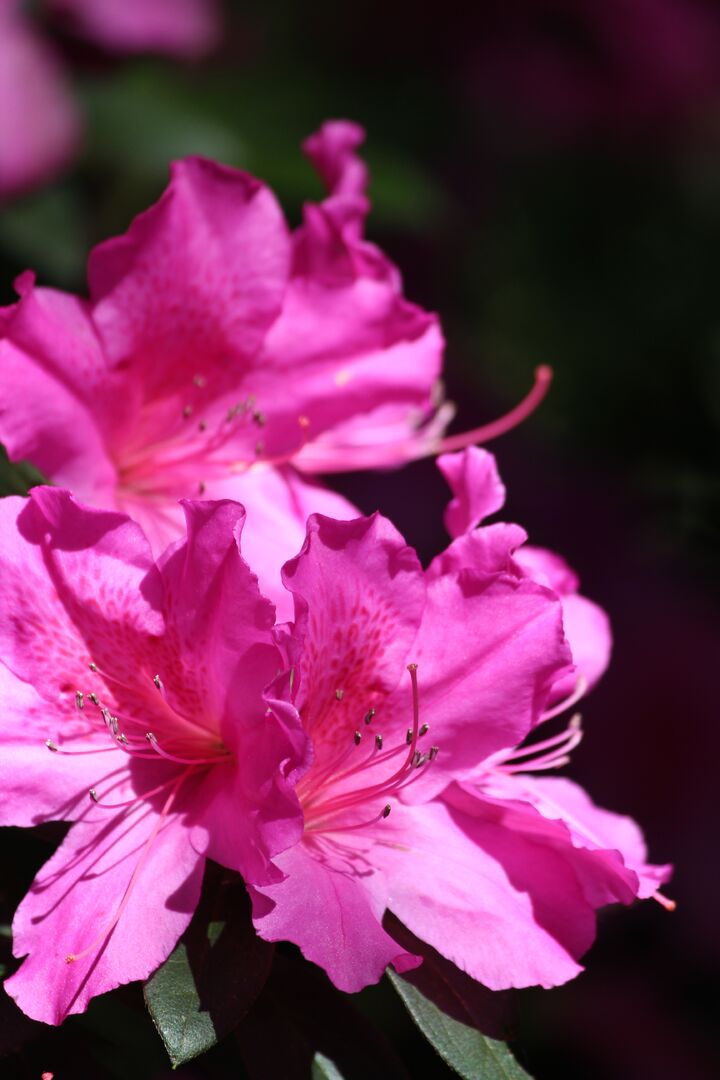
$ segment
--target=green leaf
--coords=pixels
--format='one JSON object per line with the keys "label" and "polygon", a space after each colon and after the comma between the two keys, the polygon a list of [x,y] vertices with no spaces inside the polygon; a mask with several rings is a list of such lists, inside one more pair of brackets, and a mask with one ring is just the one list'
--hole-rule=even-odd
{"label": "green leaf", "polygon": [[316,1053],[312,1063],[312,1080],[343,1080],[342,1076],[332,1061],[319,1052]]}
{"label": "green leaf", "polygon": [[238,878],[208,864],[201,902],[189,928],[171,955],[146,984],[144,990],[146,1004],[174,1067],[186,1063],[211,1048],[235,1027],[255,1001],[269,974],[272,962],[273,947],[256,936],[250,917],[250,906],[244,887]]}
{"label": "green leaf", "polygon": [[[449,1066],[466,1080],[528,1080],[529,1075],[519,1066],[504,1042],[486,1036],[473,1025],[449,1015],[407,979],[389,968],[387,974],[392,984],[402,999],[413,1021]],[[458,996],[458,1003],[462,1010],[463,1003]]]}
{"label": "green leaf", "polygon": [[0,443],[0,496],[11,495],[26,495],[31,488],[39,484],[47,484],[48,482],[42,474],[29,463],[23,461],[11,463],[4,448]]}

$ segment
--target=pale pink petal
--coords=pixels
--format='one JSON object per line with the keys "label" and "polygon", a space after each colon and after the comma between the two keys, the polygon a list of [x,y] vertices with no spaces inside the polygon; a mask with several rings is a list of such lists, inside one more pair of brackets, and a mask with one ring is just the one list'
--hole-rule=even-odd
{"label": "pale pink petal", "polygon": [[289,240],[282,213],[268,188],[246,174],[197,157],[173,164],[171,183],[157,204],[136,218],[127,233],[98,245],[90,256],[89,276],[94,318],[111,364],[137,364],[138,375],[144,379],[147,398],[165,398],[185,387],[191,392],[193,375],[200,369],[209,383],[232,379],[238,382],[248,361],[258,352],[268,328],[280,311],[288,272]]}
{"label": "pale pink petal", "polygon": [[633,819],[598,807],[580,786],[565,778],[549,778],[523,775],[513,778],[508,788],[509,793],[514,789],[546,818],[564,822],[575,845],[592,850],[606,850],[619,852],[626,866],[637,874],[640,884],[638,895],[642,899],[651,896],[671,875],[671,867],[651,865],[647,863],[647,850],[641,830]]}
{"label": "pale pink petal", "polygon": [[19,192],[50,179],[69,161],[78,146],[80,134],[80,119],[60,64],[54,52],[18,13],[0,10],[0,152],[0,199]]}
{"label": "pale pink petal", "polygon": [[328,864],[303,841],[277,859],[278,866],[287,875],[284,882],[260,890],[252,890],[255,926],[260,936],[269,941],[289,940],[298,945],[305,957],[324,968],[335,985],[346,992],[355,992],[370,984],[378,982],[388,964],[397,964],[401,970],[407,970],[418,962],[383,930],[381,923],[382,912],[374,909],[372,898],[365,888],[360,871],[368,869],[348,862],[344,869]]}
{"label": "pale pink petal", "polygon": [[[190,920],[199,899],[204,859],[189,843],[187,833],[175,815],[160,823],[160,814],[145,804],[125,813],[97,810],[92,821],[77,822],[61,846],[40,872],[16,914],[13,925],[14,953],[19,957],[29,954],[17,973],[4,983],[7,991],[29,1017],[51,1024],[59,1024],[68,1014],[83,1012],[92,997],[134,980],[145,979],[166,959]],[[109,935],[105,936],[138,866],[139,870],[120,922]],[[79,953],[98,942],[90,953],[66,964],[66,956]],[[153,830],[159,825],[159,833],[152,839]]]}
{"label": "pale pink petal", "polygon": [[122,52],[152,51],[191,58],[202,55],[216,44],[219,34],[219,13],[215,0],[125,0],[120,3],[115,0],[45,0],[45,6],[62,22],[63,26],[113,51]]}
{"label": "pale pink petal", "polygon": [[[582,881],[558,844],[529,828],[526,833],[507,827],[495,807],[467,800],[462,810],[438,801],[420,806],[398,807],[382,825],[388,829],[386,843],[375,845],[369,858],[381,873],[366,879],[368,890],[386,889],[387,906],[412,932],[473,977],[493,990],[536,985],[556,986],[575,976],[581,969],[577,961],[593,942],[596,920]],[[635,893],[621,880],[613,883],[615,898],[629,902]],[[601,863],[593,870],[603,881],[608,873]]]}
{"label": "pale pink petal", "polygon": [[577,592],[580,584],[577,575],[561,556],[547,549],[528,544],[523,546],[517,553],[516,558],[517,562],[529,576],[547,586],[562,596],[569,595]]}
{"label": "pale pink petal", "polygon": [[496,512],[505,504],[505,487],[499,477],[494,456],[484,449],[472,446],[458,453],[441,455],[437,459],[437,465],[450,486],[454,496],[446,508],[444,520],[447,530],[454,539],[473,529],[486,517]]}
{"label": "pale pink petal", "polygon": [[583,676],[589,689],[594,686],[608,667],[612,648],[612,634],[608,616],[600,606],[578,593],[579,583],[577,576],[561,557],[550,551],[528,545],[519,549],[515,555],[516,562],[529,576],[543,584],[548,584],[561,598],[565,633],[571,649],[576,671],[559,680],[553,690],[553,698],[561,699],[571,694],[577,684],[578,674]]}

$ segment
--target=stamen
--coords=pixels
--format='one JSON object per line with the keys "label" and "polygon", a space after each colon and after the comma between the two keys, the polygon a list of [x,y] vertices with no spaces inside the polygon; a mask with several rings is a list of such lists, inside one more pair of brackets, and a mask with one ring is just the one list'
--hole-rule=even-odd
{"label": "stamen", "polygon": [[224,754],[212,757],[200,758],[184,758],[167,752],[160,746],[155,735],[151,732],[147,732],[145,736],[146,739],[154,751],[167,760],[180,764],[195,765],[220,763],[229,761],[230,756],[226,751]]}
{"label": "stamen", "polygon": [[344,690],[340,689],[336,689],[335,692],[335,696],[338,701],[342,701],[344,696]]}
{"label": "stamen", "polygon": [[112,746],[88,750],[76,751],[66,750],[56,745],[52,740],[48,739],[45,743],[45,745],[51,752],[66,755],[84,755],[111,752],[116,748]]}
{"label": "stamen", "polygon": [[574,689],[568,697],[549,710],[543,713],[540,718],[540,722],[544,722],[553,718],[570,708],[575,704],[584,696],[588,686],[586,677],[581,674],[579,676]]}
{"label": "stamen", "polygon": [[98,949],[107,939],[112,932],[122,916],[131,896],[140,873],[145,863],[156,838],[162,827],[182,784],[191,771],[187,769],[177,779],[144,846],[124,894],[115,914],[109,923],[91,943],[79,952],[69,954],[64,958],[67,965],[73,963]]}
{"label": "stamen", "polygon": [[154,795],[165,789],[174,782],[175,777],[171,777],[170,779],[146,792],[124,801],[112,804],[100,802],[96,788],[91,788],[88,793],[93,802],[100,807],[104,809],[118,809],[133,805],[138,802],[148,799]]}
{"label": "stamen", "polygon": [[487,442],[504,434],[516,427],[531,415],[544,399],[552,380],[552,369],[545,364],[535,370],[533,386],[525,397],[510,411],[496,420],[466,432],[438,439],[431,431],[438,418],[437,412],[429,422],[406,439],[394,442],[363,444],[354,443],[344,444],[328,440],[324,446],[322,439],[311,445],[298,463],[306,471],[331,472],[380,467],[399,464],[439,454],[464,449],[468,446]]}
{"label": "stamen", "polygon": [[461,434],[447,437],[441,440],[436,452],[445,453],[463,449],[468,446],[486,442],[505,434],[520,424],[535,411],[546,395],[551,383],[553,375],[552,368],[547,365],[540,365],[535,371],[535,381],[527,396],[505,415],[490,423]]}
{"label": "stamen", "polygon": [[319,823],[314,825],[306,826],[306,831],[311,832],[319,832],[330,831],[334,833],[341,832],[345,832],[365,829],[388,817],[392,808],[388,803],[377,815],[370,820],[350,825],[330,825]]}
{"label": "stamen", "polygon": [[84,696],[82,691],[76,689],[75,696],[75,700],[76,708],[80,711],[84,710]]}
{"label": "stamen", "polygon": [[656,900],[666,910],[673,913],[677,907],[677,902],[664,896],[658,889],[652,895],[652,899]]}
{"label": "stamen", "polygon": [[375,708],[370,708],[364,717],[364,721],[365,725],[369,725],[372,721],[376,713]]}

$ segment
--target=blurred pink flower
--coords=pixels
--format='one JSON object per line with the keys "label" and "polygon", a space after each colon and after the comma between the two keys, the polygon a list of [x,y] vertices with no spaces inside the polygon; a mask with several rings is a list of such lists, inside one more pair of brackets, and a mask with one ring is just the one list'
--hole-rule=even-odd
{"label": "blurred pink flower", "polygon": [[[423,573],[416,556],[386,519],[376,517],[343,523],[312,517],[302,553],[285,568],[284,579],[295,599],[296,618],[283,637],[303,724],[313,743],[313,762],[296,787],[306,821],[302,842],[275,859],[286,880],[252,889],[256,929],[267,940],[291,939],[344,990],[355,991],[379,979],[388,962],[405,971],[419,962],[393,939],[383,918],[390,911],[414,934],[491,989],[563,983],[581,970],[578,959],[593,942],[597,907],[645,894],[637,869],[639,832],[604,814],[600,835],[609,835],[608,845],[577,842],[568,809],[560,821],[525,797],[515,778],[518,744],[549,714],[555,686],[572,671],[559,597],[526,574],[512,557],[526,536],[518,526],[503,524],[482,528],[455,544]],[[490,781],[516,785],[514,799],[495,798],[482,787]]]}
{"label": "blurred pink flower", "polygon": [[324,203],[306,206],[304,224],[292,235],[270,190],[249,175],[199,158],[175,164],[170,184],[159,202],[137,218],[126,234],[99,245],[89,257],[90,301],[36,286],[29,274],[18,279],[19,303],[0,311],[0,437],[13,459],[29,459],[53,482],[70,487],[84,503],[125,510],[141,524],[157,553],[184,529],[179,497],[236,498],[249,508],[244,547],[267,593],[290,615],[289,597],[280,586],[279,569],[302,545],[308,513],[319,510],[338,519],[357,512],[339,496],[304,481],[297,470],[352,467],[369,444],[381,465],[403,460],[407,445],[425,454],[438,424],[431,395],[441,367],[443,342],[437,319],[403,298],[397,269],[361,235],[367,209],[365,168],[353,151],[363,134],[353,123],[327,123],[306,145],[331,188]]}
{"label": "blurred pink flower", "polygon": [[274,612],[240,554],[243,508],[231,503],[186,503],[187,536],[154,563],[143,532],[124,515],[80,507],[66,491],[37,487],[29,499],[7,498],[0,501],[0,682],[3,710],[0,762],[0,824],[30,826],[52,819],[75,822],[64,841],[37,877],[15,915],[13,930],[15,955],[28,957],[5,985],[22,1010],[35,1019],[54,1024],[85,1008],[93,996],[148,975],[165,959],[188,924],[198,900],[206,856],[242,873],[250,883],[279,880],[271,858],[298,839],[302,825],[290,784],[307,746],[292,705],[274,698],[271,687],[282,659],[273,639]]}
{"label": "blurred pink flower", "polygon": [[[61,60],[50,43],[40,34],[29,15],[22,12],[20,0],[2,0],[0,7],[0,201],[52,179],[70,162],[80,145],[82,120]],[[118,52],[155,51],[190,59],[206,53],[216,42],[219,34],[219,12],[213,0],[64,0],[45,0],[44,7],[65,30],[72,30],[107,49]]]}
{"label": "blurred pink flower", "polygon": [[44,6],[63,28],[79,34],[112,51],[123,52],[150,51],[191,58],[205,54],[216,44],[219,36],[219,14],[216,0],[102,0],[45,0]]}
{"label": "blurred pink flower", "polygon": [[81,125],[61,64],[50,45],[34,32],[29,22],[15,10],[17,5],[5,2],[0,8],[0,200],[50,178],[65,165],[74,154],[79,142]]}

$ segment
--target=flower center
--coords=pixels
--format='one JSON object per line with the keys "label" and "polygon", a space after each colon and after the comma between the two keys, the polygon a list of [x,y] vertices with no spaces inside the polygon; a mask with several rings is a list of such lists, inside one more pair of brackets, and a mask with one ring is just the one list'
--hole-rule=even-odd
{"label": "flower center", "polygon": [[[418,745],[430,729],[428,724],[420,725],[417,665],[413,663],[408,665],[411,682],[412,704],[412,726],[408,728],[404,740],[386,749],[382,734],[364,735],[361,729],[356,730],[349,745],[330,762],[313,766],[298,785],[298,793],[304,812],[306,834],[345,832],[364,829],[387,817],[393,804],[384,802],[417,778],[420,771],[437,757],[440,748],[432,745],[426,753]],[[363,727],[370,728],[377,710],[371,708],[364,716]],[[364,814],[373,811],[380,801],[385,804],[367,820]],[[371,739],[370,749],[366,750],[368,739]],[[342,690],[335,692],[341,698]]]}
{"label": "flower center", "polygon": [[265,414],[258,409],[253,395],[228,406],[225,394],[224,402],[207,399],[208,378],[197,373],[191,381],[190,389],[179,398],[147,405],[141,410],[132,445],[123,449],[117,464],[119,496],[163,499],[195,492],[202,497],[209,481],[225,478],[230,473],[242,473],[259,464],[278,465],[292,460],[306,444],[309,423],[303,415],[297,418],[300,434],[297,444],[280,456],[266,456],[264,441],[259,436],[267,421]]}

